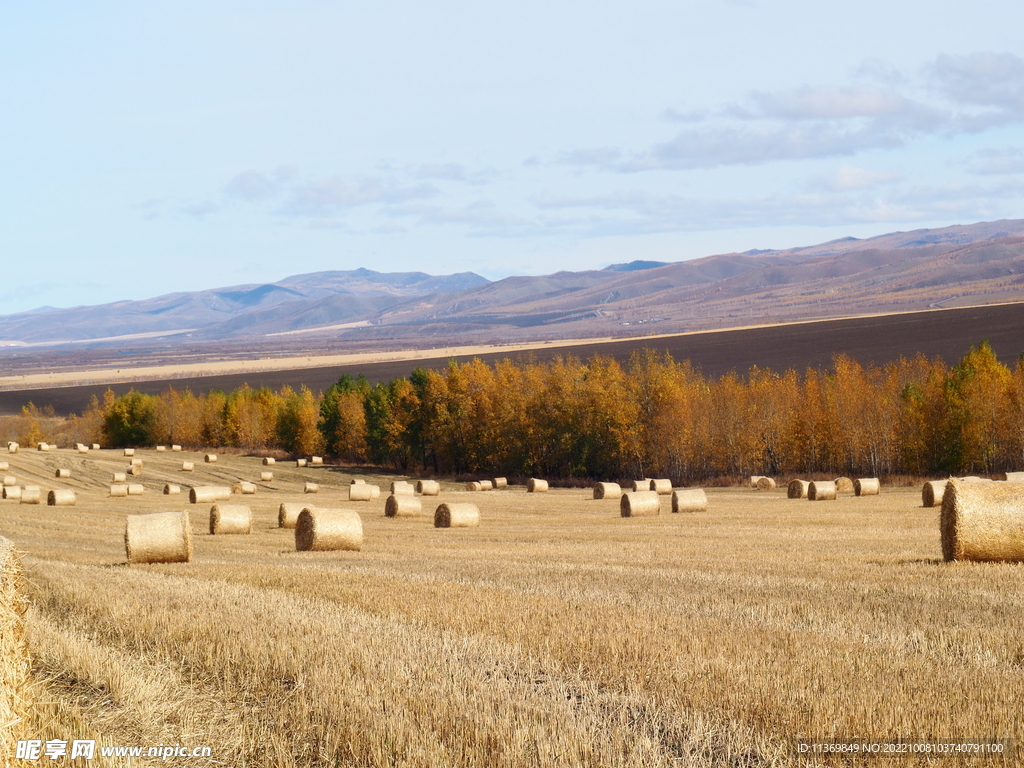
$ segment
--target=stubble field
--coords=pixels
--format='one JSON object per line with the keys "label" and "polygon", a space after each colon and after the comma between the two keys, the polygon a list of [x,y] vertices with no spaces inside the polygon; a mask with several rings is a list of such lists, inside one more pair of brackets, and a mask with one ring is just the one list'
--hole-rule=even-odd
{"label": "stubble field", "polygon": [[[350,473],[333,468],[262,467],[259,458],[223,455],[211,466],[198,454],[143,451],[142,497],[107,498],[110,475],[128,465],[120,451],[59,452],[2,455],[21,484],[74,488],[78,505],[58,508],[0,501],[0,532],[22,550],[33,596],[28,625],[39,699],[30,728],[37,739],[95,738],[108,745],[209,745],[218,764],[237,766],[644,766],[796,764],[792,737],[929,738],[1017,737],[1024,731],[1024,566],[1009,564],[941,563],[937,509],[922,509],[919,488],[883,488],[881,496],[814,502],[743,488],[708,488],[708,512],[672,515],[666,496],[658,517],[622,519],[615,500],[596,501],[577,488],[528,495],[522,486],[475,494],[445,481],[440,498],[423,497],[423,519],[388,519],[382,513],[391,477],[361,475],[384,490],[374,502],[347,502]],[[362,552],[296,553],[292,531],[277,529],[277,506],[286,500],[357,509],[366,539]],[[126,514],[186,509],[192,513],[194,556],[188,564],[126,565],[123,537]],[[254,509],[252,535],[209,536],[209,505],[188,505],[188,485],[256,481],[257,495],[232,498]],[[483,521],[473,529],[434,530],[431,513],[440,501],[474,501]],[[161,495],[166,482],[182,484],[183,496]],[[306,479],[320,483],[316,496],[301,493]],[[71,468],[71,480],[54,480],[57,467]],[[180,472],[181,460],[195,461],[195,473]],[[258,483],[262,470],[273,470],[274,482]]]}

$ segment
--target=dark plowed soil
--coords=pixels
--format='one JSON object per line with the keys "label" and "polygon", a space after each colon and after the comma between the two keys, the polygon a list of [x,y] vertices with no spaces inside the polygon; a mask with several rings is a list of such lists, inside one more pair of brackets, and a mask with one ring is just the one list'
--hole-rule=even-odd
{"label": "dark plowed soil", "polygon": [[[634,351],[648,347],[669,352],[677,360],[688,359],[706,375],[716,377],[733,370],[743,374],[753,365],[779,370],[829,367],[834,354],[844,353],[863,363],[881,363],[921,353],[953,363],[984,338],[988,339],[1004,364],[1013,365],[1024,350],[1024,304],[935,311],[707,333],[652,339],[548,347],[528,353],[501,352],[477,356],[488,362],[508,358],[530,358],[543,361],[568,353],[584,359],[600,354],[625,361]],[[101,397],[108,386],[120,395],[133,387],[141,392],[157,394],[171,387],[201,392],[216,389],[229,391],[246,383],[253,387],[307,386],[314,390],[325,390],[343,374],[364,375],[371,383],[407,375],[416,367],[442,369],[448,362],[447,357],[426,360],[385,362],[325,368],[304,369],[37,390],[0,392],[0,413],[15,413],[30,400],[40,407],[51,405],[59,415],[83,411],[93,393]]]}

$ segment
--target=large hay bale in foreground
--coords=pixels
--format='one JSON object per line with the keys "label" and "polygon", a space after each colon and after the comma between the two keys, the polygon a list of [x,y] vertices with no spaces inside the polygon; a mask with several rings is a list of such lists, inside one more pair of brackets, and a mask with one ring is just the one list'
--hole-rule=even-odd
{"label": "large hay bale in foreground", "polygon": [[498,489],[507,487],[508,483],[507,478],[503,477],[498,477],[491,480],[493,489]]}
{"label": "large hay bale in foreground", "polygon": [[549,489],[548,481],[536,478],[529,478],[527,485],[527,493],[538,493],[547,492]]}
{"label": "large hay bale in foreground", "polygon": [[42,491],[39,486],[30,485],[22,487],[22,492],[20,502],[24,504],[40,504],[42,501]]}
{"label": "large hay bale in foreground", "polygon": [[67,489],[54,489],[49,491],[47,498],[47,506],[74,506],[76,503],[76,496],[73,490]]}
{"label": "large hay bale in foreground", "polygon": [[387,497],[385,508],[385,516],[390,517],[413,517],[420,516],[422,512],[422,503],[421,499],[413,495],[403,494],[392,494]]}
{"label": "large hay bale in foreground", "polygon": [[952,479],[947,482],[943,496],[940,520],[942,551],[945,561],[1024,561],[1024,488],[1016,484],[1000,483],[983,484],[962,482]]}
{"label": "large hay bale in foreground", "polygon": [[837,493],[847,493],[854,492],[854,483],[849,477],[839,477],[833,481],[836,487]]}
{"label": "large hay bale in foreground", "polygon": [[260,482],[272,482],[274,477],[273,472],[265,471],[260,473]]}
{"label": "large hay bale in foreground", "polygon": [[130,515],[126,519],[125,540],[127,559],[129,563],[161,563],[190,562],[192,555],[192,541],[191,528],[188,511]]}
{"label": "large hay bale in foreground", "polygon": [[1024,482],[1024,472],[1006,472],[1003,476],[1003,480],[1009,482]]}
{"label": "large hay bale in foreground", "polygon": [[416,484],[416,492],[424,496],[438,496],[440,493],[440,483],[433,480],[418,480]]}
{"label": "large hay bale in foreground", "polygon": [[812,501],[817,500],[836,500],[837,496],[837,489],[835,481],[812,481],[808,488],[807,498]]}
{"label": "large hay bale in foreground", "polygon": [[186,472],[190,472],[194,471],[194,463],[189,461],[183,461],[182,464],[181,471]]}
{"label": "large hay bale in foreground", "polygon": [[434,528],[475,527],[480,524],[480,515],[478,507],[472,503],[443,503],[436,508],[434,516]]}
{"label": "large hay bale in foreground", "polygon": [[129,496],[142,495],[144,494],[144,485],[137,483],[129,483],[127,486]]}
{"label": "large hay bale in foreground", "polygon": [[271,466],[275,464],[276,460],[272,457],[264,457],[261,463],[265,466]]}
{"label": "large hay bale in foreground", "polygon": [[677,513],[698,512],[707,511],[708,502],[706,494],[703,489],[682,489],[673,491],[671,498],[671,513]]}
{"label": "large hay bale in foreground", "polygon": [[774,478],[763,476],[758,479],[756,485],[756,489],[760,491],[774,490],[777,487]]}
{"label": "large hay bale in foreground", "polygon": [[231,488],[226,486],[196,486],[190,489],[189,496],[190,503],[211,503],[229,500],[231,495]]}
{"label": "large hay bale in foreground", "polygon": [[233,534],[250,534],[252,529],[252,515],[251,510],[248,506],[244,505],[214,504],[210,512],[209,529],[210,535]]}
{"label": "large hay bale in foreground", "polygon": [[922,505],[925,507],[932,507],[941,506],[945,489],[948,480],[936,480],[934,481],[927,481],[922,488]]}
{"label": "large hay bale in foreground", "polygon": [[307,494],[318,493],[319,489],[318,484],[310,482],[304,482],[303,492]]}
{"label": "large hay bale in foreground", "polygon": [[810,482],[798,479],[794,479],[788,484],[787,491],[787,497],[791,499],[800,499],[807,498]]}
{"label": "large hay bale in foreground", "polygon": [[114,484],[109,486],[109,497],[128,497],[128,485],[123,483]]}
{"label": "large hay bale in foreground", "polygon": [[257,489],[255,484],[249,482],[241,481],[233,485],[231,490],[233,494],[248,495],[253,495],[256,493]]}
{"label": "large hay bale in foreground", "polygon": [[609,482],[599,482],[594,485],[593,494],[593,499],[608,499],[613,500],[621,498],[622,494],[621,486],[617,483]]}
{"label": "large hay bale in foreground", "polygon": [[0,536],[0,752],[5,762],[13,759],[16,752],[16,741],[24,737],[31,704],[29,675],[31,664],[26,641],[24,617],[29,605],[26,581],[23,576],[20,561],[11,542]]}
{"label": "large hay bale in foreground", "polygon": [[278,517],[278,527],[288,529],[294,529],[299,515],[305,508],[314,509],[313,505],[303,502],[284,502],[279,506]]}
{"label": "large hay bale in foreground", "polygon": [[296,551],[360,551],[363,543],[363,528],[359,514],[353,510],[312,508],[306,506],[298,516],[295,529]]}
{"label": "large hay bale in foreground", "polygon": [[127,473],[123,472],[116,472],[112,474],[112,482],[114,483],[123,484],[127,482]]}
{"label": "large hay bale in foreground", "polygon": [[369,501],[373,498],[371,488],[376,486],[364,483],[363,483],[349,485],[349,501]]}
{"label": "large hay bale in foreground", "polygon": [[393,481],[390,486],[390,493],[393,495],[414,495],[415,491],[415,487],[408,481]]}
{"label": "large hay bale in foreground", "polygon": [[71,473],[70,469],[64,468],[58,468],[55,472],[55,478],[62,479],[67,479],[71,477]]}
{"label": "large hay bale in foreground", "polygon": [[620,500],[620,513],[622,517],[651,516],[660,515],[660,495],[654,491],[647,490],[623,493]]}
{"label": "large hay bale in foreground", "polygon": [[876,478],[858,478],[854,480],[854,492],[857,497],[880,494],[880,481]]}
{"label": "large hay bale in foreground", "polygon": [[205,463],[216,463],[218,459],[217,454],[205,454],[204,459]]}
{"label": "large hay bale in foreground", "polygon": [[181,487],[176,484],[165,484],[163,491],[163,495],[175,495],[181,493]]}
{"label": "large hay bale in foreground", "polygon": [[660,495],[671,495],[673,488],[671,479],[651,479],[649,487],[649,490],[654,491]]}

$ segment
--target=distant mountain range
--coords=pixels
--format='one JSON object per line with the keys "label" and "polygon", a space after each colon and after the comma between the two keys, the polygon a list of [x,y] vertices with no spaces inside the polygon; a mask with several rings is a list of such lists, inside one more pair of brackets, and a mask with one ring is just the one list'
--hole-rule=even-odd
{"label": "distant mountain range", "polygon": [[422,273],[381,273],[366,269],[301,274],[274,283],[170,294],[152,299],[66,309],[46,308],[0,317],[0,344],[106,343],[136,336],[171,344],[180,341],[247,339],[306,334],[341,340],[492,341],[632,335],[638,331],[664,333],[785,321],[1024,300],[1024,220],[1007,220],[935,229],[893,233],[867,239],[846,238],[808,247],[718,255],[676,263],[640,260],[591,271],[512,277],[493,282],[471,272],[437,277]]}

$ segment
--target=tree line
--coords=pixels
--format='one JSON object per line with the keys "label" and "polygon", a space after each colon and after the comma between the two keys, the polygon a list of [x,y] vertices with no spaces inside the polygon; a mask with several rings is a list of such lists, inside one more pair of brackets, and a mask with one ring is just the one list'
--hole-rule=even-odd
{"label": "tree line", "polygon": [[[451,363],[441,371],[417,369],[409,376],[371,386],[365,379],[345,376],[323,393],[291,389],[243,388],[199,394],[171,389],[156,397],[133,391],[116,398],[110,391],[82,414],[62,423],[64,432],[86,442],[97,440],[114,447],[178,443],[191,448],[235,447],[247,451],[278,450],[297,455],[323,453],[345,462],[378,464],[409,472],[448,474],[493,473],[570,479],[668,477],[677,482],[703,481],[713,477],[826,473],[873,476],[987,473],[1024,468],[1024,361],[1012,369],[1002,364],[985,341],[952,366],[920,356],[883,365],[863,365],[844,355],[836,356],[830,369],[782,372],[756,368],[715,378],[705,377],[689,363],[650,349],[637,352],[624,364],[600,355],[585,361],[569,356],[546,362]],[[41,416],[29,406],[19,418],[25,444],[46,438]]]}

